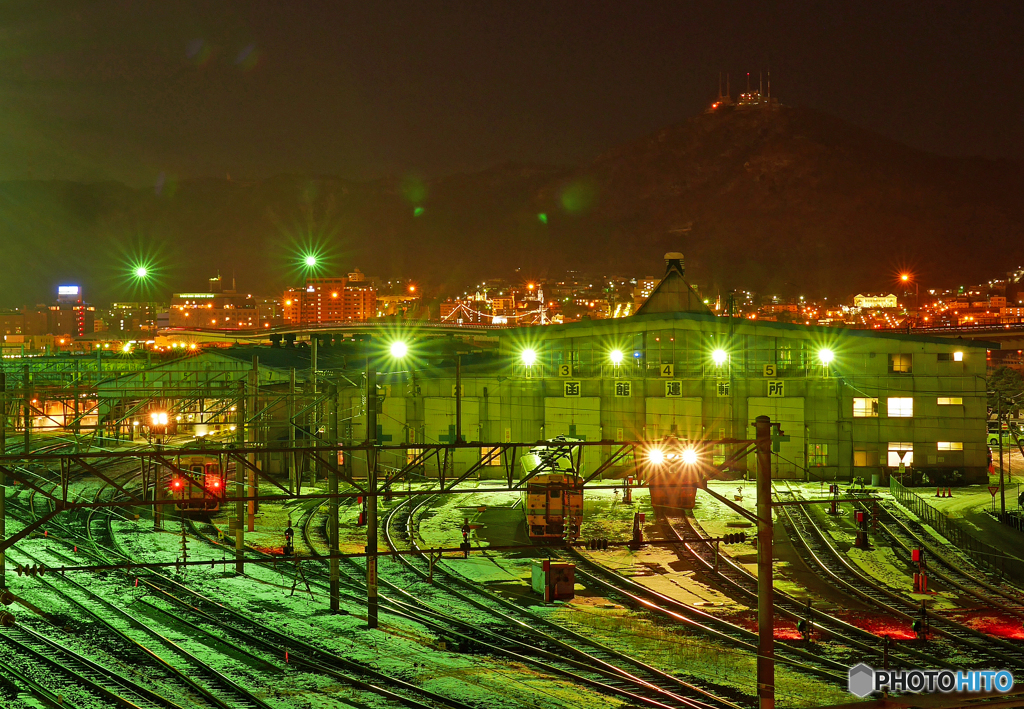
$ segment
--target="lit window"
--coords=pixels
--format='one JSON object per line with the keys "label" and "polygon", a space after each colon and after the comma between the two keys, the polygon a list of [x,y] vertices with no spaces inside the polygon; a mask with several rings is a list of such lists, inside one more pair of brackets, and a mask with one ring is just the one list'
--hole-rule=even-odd
{"label": "lit window", "polygon": [[824,443],[813,443],[808,445],[808,467],[820,466],[824,466],[828,464],[828,445]]}
{"label": "lit window", "polygon": [[855,398],[853,400],[853,417],[878,417],[878,398]]}
{"label": "lit window", "polygon": [[937,397],[937,405],[942,406],[963,405],[963,401],[962,397]]}
{"label": "lit window", "polygon": [[502,457],[500,451],[500,447],[483,447],[481,450],[481,460],[486,462],[482,464],[489,466],[502,466]]}
{"label": "lit window", "polygon": [[887,404],[887,414],[889,418],[900,417],[913,417],[913,397],[889,397]]}
{"label": "lit window", "polygon": [[913,442],[888,442],[888,454],[887,463],[889,467],[898,467],[901,462],[909,466],[913,463]]}
{"label": "lit window", "polygon": [[953,360],[958,362],[963,361],[963,357],[964,353],[961,351],[957,351],[953,353]]}
{"label": "lit window", "polygon": [[937,444],[937,451],[963,451],[963,442],[938,441]]}
{"label": "lit window", "polygon": [[913,354],[888,354],[889,367],[888,370],[891,373],[912,373]]}

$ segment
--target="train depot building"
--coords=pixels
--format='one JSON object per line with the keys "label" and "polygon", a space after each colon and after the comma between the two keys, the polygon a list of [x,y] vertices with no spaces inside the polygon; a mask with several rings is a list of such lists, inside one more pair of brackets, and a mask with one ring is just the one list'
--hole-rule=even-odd
{"label": "train depot building", "polygon": [[[533,443],[558,436],[606,444],[584,448],[583,473],[595,471],[618,442],[658,442],[668,437],[697,443],[706,464],[719,465],[730,458],[731,441],[752,439],[754,418],[764,414],[780,426],[773,438],[773,474],[781,478],[884,483],[888,475],[902,472],[906,484],[971,484],[988,481],[986,434],[986,350],[999,345],[975,341],[799,325],[714,316],[684,279],[682,254],[667,254],[666,276],[634,317],[512,329],[466,328],[464,333],[390,324],[318,328],[307,342],[217,349],[122,378],[101,388],[101,415],[126,427],[133,413],[170,402],[145,403],[132,393],[160,378],[162,390],[194,392],[179,400],[180,433],[193,423],[222,428],[232,423],[231,393],[242,378],[261,382],[253,440],[269,442],[308,438],[348,444],[366,441],[366,359],[376,371],[378,397],[375,441],[387,445],[408,444],[408,451],[385,451],[379,461],[385,468],[399,469],[415,456],[418,445],[463,442],[482,444],[459,449],[448,463],[456,476],[488,456],[487,443]],[[497,457],[476,473],[501,478],[509,462]],[[728,463],[736,477],[756,468],[752,456]],[[285,472],[285,455],[265,461],[270,472]],[[605,476],[625,476],[633,466],[626,460]],[[337,410],[337,426],[325,424],[324,406]],[[290,392],[306,396],[301,405]]]}

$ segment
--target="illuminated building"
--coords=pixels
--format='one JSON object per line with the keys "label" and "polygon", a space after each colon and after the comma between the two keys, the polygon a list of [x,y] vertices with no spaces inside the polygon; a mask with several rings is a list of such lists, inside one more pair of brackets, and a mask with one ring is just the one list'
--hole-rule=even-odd
{"label": "illuminated building", "polygon": [[209,292],[173,293],[168,322],[170,327],[182,328],[227,329],[254,329],[260,326],[260,312],[256,302],[251,295],[237,293],[234,288],[224,289],[220,276],[209,280]]}
{"label": "illuminated building", "polygon": [[377,316],[377,292],[373,279],[368,279],[358,270],[343,278],[308,278],[303,287],[288,289],[282,296],[282,310],[284,322],[291,325],[303,325],[365,321]]}
{"label": "illuminated building", "polygon": [[858,294],[854,296],[854,306],[859,308],[870,309],[898,308],[898,302],[896,294],[880,295],[870,295]]}

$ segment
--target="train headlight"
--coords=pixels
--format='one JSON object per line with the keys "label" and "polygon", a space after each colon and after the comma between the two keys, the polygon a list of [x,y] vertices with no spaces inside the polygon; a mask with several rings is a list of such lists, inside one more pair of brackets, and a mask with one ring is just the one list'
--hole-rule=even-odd
{"label": "train headlight", "polygon": [[682,462],[688,465],[692,465],[698,462],[698,455],[696,450],[692,448],[688,448],[683,450],[681,456]]}
{"label": "train headlight", "polygon": [[648,453],[648,459],[651,464],[656,465],[660,465],[664,462],[665,458],[665,454],[661,449],[657,448],[652,448]]}

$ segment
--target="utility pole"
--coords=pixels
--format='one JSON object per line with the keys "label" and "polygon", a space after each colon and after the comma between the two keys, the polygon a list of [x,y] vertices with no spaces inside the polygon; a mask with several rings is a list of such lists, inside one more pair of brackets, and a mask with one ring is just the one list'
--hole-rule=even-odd
{"label": "utility pole", "polygon": [[1002,411],[1002,397],[1001,392],[997,390],[997,434],[999,445],[999,458],[1000,464],[999,477],[1000,499],[1000,520],[1004,518],[1006,513],[1005,494],[1004,461],[1003,439],[1002,432],[1002,422],[1003,418]]}
{"label": "utility pole", "polygon": [[[240,461],[236,461],[235,482],[236,507],[235,512],[235,536],[236,574],[244,574],[244,540],[245,518],[245,467]],[[239,389],[238,402],[236,406],[236,441],[240,447],[244,447],[245,441],[246,399],[245,392],[246,384],[244,378],[239,381]]]}
{"label": "utility pole", "polygon": [[773,630],[773,582],[771,450],[771,424],[768,416],[761,415],[755,419],[757,470],[757,557],[758,571],[757,575],[758,591],[758,653],[756,669],[758,704],[759,709],[774,709],[775,697],[774,689],[775,683]]}
{"label": "utility pole", "polygon": [[[245,440],[250,447],[255,445],[257,437],[255,418],[259,409],[258,403],[259,373],[258,357],[254,355],[252,359],[252,368],[249,373],[249,397],[246,407],[246,421],[251,416],[254,421],[246,426],[246,433]],[[258,480],[254,469],[257,464],[257,453],[250,453],[245,456],[249,464],[246,470],[246,476],[248,481],[247,520],[247,532],[255,532],[255,524],[256,502]]]}
{"label": "utility pole", "polygon": [[294,452],[295,446],[295,417],[297,413],[296,396],[296,371],[293,366],[290,370],[289,383],[288,424],[288,437],[290,452],[284,455],[285,464],[288,468],[289,478],[289,491],[301,495],[301,482],[298,478],[298,455]]}
{"label": "utility pole", "polygon": [[[6,374],[0,371],[0,455],[4,454],[6,450],[7,403]],[[0,543],[6,540],[6,512],[5,508],[6,496],[6,475],[0,466]],[[6,588],[5,551],[0,550],[0,588]]]}
{"label": "utility pole", "polygon": [[461,354],[456,353],[456,379],[455,392],[456,414],[456,433],[454,443],[463,443],[462,430],[462,387],[461,364]]}
{"label": "utility pole", "polygon": [[[338,497],[339,488],[336,456],[328,470],[329,492],[330,496],[329,507],[329,545],[331,557],[330,562],[330,609],[334,614],[340,611],[340,560],[337,556],[339,549],[339,501]],[[330,388],[328,420],[328,430],[332,447],[338,446],[337,434],[338,416],[338,386],[334,383]]]}
{"label": "utility pole", "polygon": [[24,414],[24,452],[26,455],[31,453],[30,445],[31,427],[31,399],[32,397],[30,389],[30,372],[29,365],[24,365],[23,374]]}
{"label": "utility pole", "polygon": [[367,392],[367,429],[366,433],[367,447],[367,490],[366,494],[367,506],[367,544],[366,548],[367,582],[367,611],[368,627],[372,629],[378,627],[377,547],[378,543],[377,514],[377,439],[377,400],[376,367],[373,363],[371,356],[367,353],[366,366]]}

